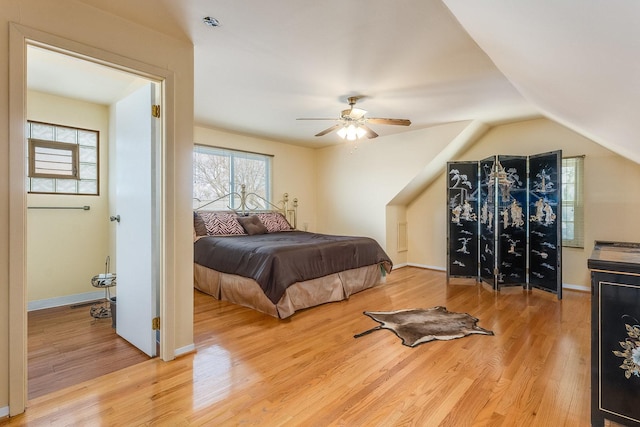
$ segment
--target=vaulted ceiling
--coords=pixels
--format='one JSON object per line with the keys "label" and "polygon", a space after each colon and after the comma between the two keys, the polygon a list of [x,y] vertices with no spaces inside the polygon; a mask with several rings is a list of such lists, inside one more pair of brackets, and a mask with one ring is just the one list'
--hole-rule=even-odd
{"label": "vaulted ceiling", "polygon": [[640,26],[636,23],[640,17],[640,2],[632,0],[599,1],[593,0],[560,1],[552,0],[520,1],[492,0],[477,2],[470,0],[444,0],[463,27],[517,90],[543,115],[560,123],[618,153],[640,163],[640,40]]}
{"label": "vaulted ceiling", "polygon": [[[640,15],[640,2],[633,0],[600,1],[596,0],[539,0],[528,2],[501,0],[349,0],[327,0],[320,2],[289,0],[231,2],[216,0],[79,0],[85,3],[179,38],[188,39],[194,44],[195,68],[195,124],[291,143],[317,147],[340,143],[335,133],[313,137],[332,122],[296,121],[300,117],[337,118],[351,95],[364,95],[358,105],[374,117],[409,118],[411,127],[371,125],[381,136],[419,129],[452,121],[473,120],[494,123],[542,114],[639,163],[640,144],[636,142],[640,133],[640,26],[635,22]],[[207,15],[219,19],[221,26],[212,28],[202,22]]]}

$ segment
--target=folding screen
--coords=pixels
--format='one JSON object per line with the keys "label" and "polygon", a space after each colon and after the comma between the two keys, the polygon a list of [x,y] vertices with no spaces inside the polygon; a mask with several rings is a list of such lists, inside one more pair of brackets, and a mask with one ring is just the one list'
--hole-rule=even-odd
{"label": "folding screen", "polygon": [[449,180],[448,191],[448,212],[450,220],[448,230],[448,277],[470,277],[475,274],[480,280],[488,283],[497,290],[504,286],[521,285],[525,287],[531,286],[555,293],[561,298],[561,239],[560,235],[561,177],[561,151],[529,156],[495,156],[476,162],[449,162],[447,168]]}

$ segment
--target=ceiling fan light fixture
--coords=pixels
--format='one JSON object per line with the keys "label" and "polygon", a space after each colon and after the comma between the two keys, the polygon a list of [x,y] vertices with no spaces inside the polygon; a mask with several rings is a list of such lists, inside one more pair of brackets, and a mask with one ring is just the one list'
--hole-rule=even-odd
{"label": "ceiling fan light fixture", "polygon": [[379,136],[376,132],[366,126],[366,123],[389,125],[409,126],[412,122],[408,119],[378,118],[365,118],[367,111],[354,106],[360,97],[348,97],[349,108],[342,111],[338,118],[299,118],[296,120],[330,120],[339,122],[334,125],[321,131],[314,136],[318,137],[323,136],[331,132],[336,131],[339,137],[350,141],[354,141],[365,137],[371,139]]}
{"label": "ceiling fan light fixture", "polygon": [[366,130],[362,127],[356,124],[350,123],[351,124],[346,124],[337,131],[338,136],[349,141],[354,141],[362,138],[367,134]]}
{"label": "ceiling fan light fixture", "polygon": [[351,124],[347,126],[346,131],[346,139],[350,141],[353,141],[357,139],[357,126]]}

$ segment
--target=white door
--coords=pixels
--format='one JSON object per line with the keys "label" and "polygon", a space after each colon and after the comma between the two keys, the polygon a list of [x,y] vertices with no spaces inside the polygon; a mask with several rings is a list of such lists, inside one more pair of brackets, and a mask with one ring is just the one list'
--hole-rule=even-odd
{"label": "white door", "polygon": [[158,251],[158,193],[157,158],[160,145],[156,142],[159,119],[152,117],[151,107],[154,103],[155,85],[151,83],[116,103],[115,110],[115,186],[115,205],[111,210],[113,223],[117,227],[116,238],[116,273],[117,277],[116,330],[119,335],[150,356],[156,356],[156,334],[152,327],[152,319],[157,316],[157,305],[159,269]]}

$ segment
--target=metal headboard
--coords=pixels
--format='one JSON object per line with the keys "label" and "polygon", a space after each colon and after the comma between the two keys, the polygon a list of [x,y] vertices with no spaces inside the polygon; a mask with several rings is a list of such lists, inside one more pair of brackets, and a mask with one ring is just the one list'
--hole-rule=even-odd
{"label": "metal headboard", "polygon": [[[240,203],[238,208],[234,209],[227,205],[227,209],[232,211],[239,215],[243,216],[250,213],[267,212],[279,212],[285,216],[294,229],[297,228],[297,215],[298,199],[294,198],[290,207],[290,202],[288,193],[283,193],[283,199],[275,203],[273,203],[261,196],[253,192],[249,193],[246,192],[246,186],[242,184],[240,193],[236,192],[228,193],[213,200],[201,200],[194,197],[194,211],[202,210],[208,206],[232,196],[236,197],[240,199]],[[255,198],[261,200],[268,209],[267,210],[255,203]]]}

